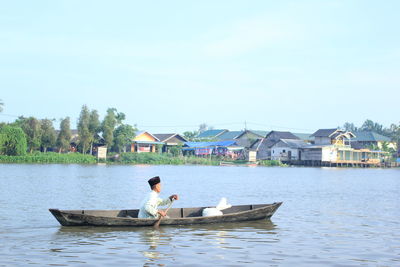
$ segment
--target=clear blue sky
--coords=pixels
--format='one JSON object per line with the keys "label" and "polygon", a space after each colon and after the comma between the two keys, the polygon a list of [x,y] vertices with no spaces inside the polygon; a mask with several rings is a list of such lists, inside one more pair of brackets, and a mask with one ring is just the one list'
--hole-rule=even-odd
{"label": "clear blue sky", "polygon": [[400,76],[400,1],[339,1],[331,0],[301,1],[295,0],[205,1],[30,1],[4,1],[0,8],[0,97],[5,105],[0,121],[14,121],[13,115],[34,116],[38,118],[61,118],[70,115],[74,129],[82,105],[87,104],[90,109],[97,109],[102,117],[108,107],[114,107],[127,115],[126,123],[138,125],[140,129],[156,133],[195,130],[201,122],[219,128],[242,129],[246,120],[250,129],[268,130],[272,129],[311,132],[319,128],[335,127],[349,121],[358,125],[368,118],[387,126],[399,122]]}

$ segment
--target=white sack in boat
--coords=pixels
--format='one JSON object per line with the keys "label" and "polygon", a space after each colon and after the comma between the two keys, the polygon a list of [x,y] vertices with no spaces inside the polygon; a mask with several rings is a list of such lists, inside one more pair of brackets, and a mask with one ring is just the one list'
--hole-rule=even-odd
{"label": "white sack in boat", "polygon": [[223,215],[222,210],[226,209],[231,207],[231,205],[227,203],[227,199],[225,198],[221,198],[220,202],[218,204],[215,208],[207,208],[203,209],[202,214],[203,217],[208,216],[214,216]]}

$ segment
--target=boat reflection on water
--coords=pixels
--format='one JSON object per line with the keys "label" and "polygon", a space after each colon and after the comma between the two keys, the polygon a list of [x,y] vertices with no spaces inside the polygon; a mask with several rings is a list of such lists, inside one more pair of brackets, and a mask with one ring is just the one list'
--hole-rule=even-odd
{"label": "boat reflection on water", "polygon": [[55,239],[59,245],[60,242],[73,243],[81,245],[100,245],[105,249],[118,250],[118,247],[124,248],[131,247],[136,252],[141,254],[146,264],[160,264],[173,261],[175,257],[179,255],[179,250],[185,250],[189,249],[204,254],[213,249],[221,251],[227,249],[241,249],[241,246],[248,242],[278,242],[277,235],[278,227],[270,220],[262,220],[258,221],[254,221],[235,223],[196,225],[172,226],[162,226],[157,229],[150,227],[60,227],[55,234]]}
{"label": "boat reflection on water", "polygon": [[149,247],[148,248],[140,251],[143,255],[148,261],[152,262],[155,260],[160,260],[158,259],[163,258],[168,255],[163,255],[158,249],[157,251],[158,246],[163,245],[163,244],[168,246],[169,242],[167,242],[172,240],[172,237],[170,236],[161,229],[146,229],[148,230],[140,231],[139,234],[139,238],[142,244],[144,244]]}
{"label": "boat reflection on water", "polygon": [[179,248],[187,249],[191,247],[202,246],[205,242],[207,246],[202,248],[206,250],[217,249],[230,249],[234,248],[232,240],[239,241],[247,240],[258,241],[271,241],[277,242],[275,229],[276,225],[270,220],[257,221],[234,223],[199,225],[189,225],[174,227],[161,227],[158,229],[149,228],[138,231],[141,243],[148,246],[147,250],[142,250],[141,253],[145,256],[149,263],[154,264],[156,260],[159,265],[159,260],[165,260],[168,258],[174,258],[174,254],[173,249],[179,250]]}
{"label": "boat reflection on water", "polygon": [[76,226],[70,227],[61,225],[56,233],[57,236],[72,237],[90,237],[96,236],[105,238],[111,234],[114,233],[114,234],[126,232],[135,233],[147,233],[146,236],[152,233],[164,233],[166,234],[171,233],[176,234],[180,231],[187,232],[187,231],[194,232],[205,232],[205,234],[210,231],[242,231],[247,229],[252,231],[256,230],[269,232],[278,228],[270,219],[263,220],[231,223],[205,224],[184,225],[180,226],[179,225],[169,226],[161,226],[157,229],[150,227],[104,227],[82,226]]}

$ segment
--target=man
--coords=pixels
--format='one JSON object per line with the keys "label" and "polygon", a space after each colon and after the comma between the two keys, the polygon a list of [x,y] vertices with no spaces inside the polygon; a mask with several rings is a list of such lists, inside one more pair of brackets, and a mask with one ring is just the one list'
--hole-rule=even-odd
{"label": "man", "polygon": [[165,211],[161,210],[158,210],[158,206],[162,206],[169,205],[173,200],[177,200],[179,199],[178,195],[172,195],[168,198],[164,200],[158,197],[159,193],[161,192],[161,188],[160,177],[156,176],[148,180],[148,182],[152,191],[149,193],[143,201],[137,218],[159,218],[159,216],[165,217],[166,215]]}

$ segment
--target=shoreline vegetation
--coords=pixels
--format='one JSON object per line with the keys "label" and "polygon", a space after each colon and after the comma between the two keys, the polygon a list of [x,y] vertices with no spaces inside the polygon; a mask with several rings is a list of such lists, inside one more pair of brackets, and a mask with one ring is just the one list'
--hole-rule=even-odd
{"label": "shoreline vegetation", "polygon": [[[303,165],[360,167],[381,166],[399,167],[400,151],[395,149],[400,142],[400,125],[394,124],[387,127],[368,119],[358,128],[352,123],[345,123],[338,139],[330,137],[341,127],[329,129],[319,129],[316,133],[322,131],[323,135],[319,137],[317,144],[323,145],[315,151],[311,149],[301,161],[302,145],[310,149],[309,145],[316,144],[314,135],[299,133],[302,137],[296,136],[290,132],[268,131],[252,131],[245,129],[237,132],[226,129],[217,130],[205,123],[200,124],[198,130],[169,134],[164,133],[154,134],[138,129],[136,125],[131,125],[124,123],[126,115],[115,108],[108,108],[102,120],[97,110],[90,110],[87,105],[83,105],[75,129],[71,130],[71,121],[68,116],[60,120],[59,131],[54,128],[55,119],[28,117],[20,116],[14,122],[8,123],[0,122],[0,163],[24,163],[95,164],[99,162],[110,164],[194,165],[225,166],[280,166]],[[383,135],[382,139],[377,139],[374,135],[365,141],[358,141],[355,144],[358,149],[350,147],[350,138],[356,137],[353,133],[343,136],[345,132],[359,131],[368,131],[372,134]],[[323,148],[337,145],[343,146],[343,149],[333,147],[338,156],[336,160],[322,160]],[[99,161],[94,155],[104,156],[104,147],[108,154],[106,159]],[[280,147],[275,153],[272,149],[272,143]],[[236,148],[229,151],[226,141]],[[257,153],[250,157],[256,146]],[[366,148],[370,152],[362,152],[361,148]],[[288,143],[283,139],[288,139],[294,141]],[[195,146],[193,142],[204,142]],[[272,160],[260,160],[267,157]],[[251,159],[258,162],[247,162]],[[325,136],[328,130],[330,135]],[[0,113],[2,107],[0,100]]]}
{"label": "shoreline vegetation", "polygon": [[176,156],[169,154],[147,153],[134,153],[130,152],[117,154],[118,153],[110,153],[107,158],[107,160],[102,160],[98,161],[96,157],[88,154],[74,153],[69,153],[65,154],[53,152],[34,152],[34,153],[21,156],[14,156],[0,155],[0,163],[18,163],[59,164],[91,164],[104,163],[112,165],[124,164],[131,165],[147,164],[150,165],[201,165],[218,166],[228,164],[231,166],[245,166],[249,165],[268,166],[288,166],[276,160],[271,160],[259,161],[258,164],[235,160],[230,161],[228,160],[215,157],[208,157],[204,158],[192,156]]}

